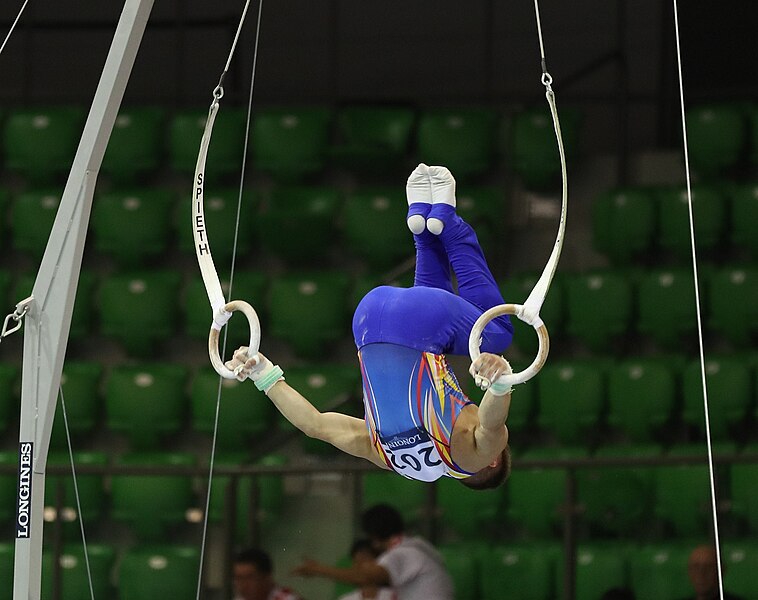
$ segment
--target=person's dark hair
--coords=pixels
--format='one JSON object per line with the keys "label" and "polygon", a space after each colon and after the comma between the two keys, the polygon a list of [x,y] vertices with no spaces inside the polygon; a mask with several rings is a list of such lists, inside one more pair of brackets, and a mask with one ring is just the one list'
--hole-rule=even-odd
{"label": "person's dark hair", "polygon": [[366,552],[376,557],[376,552],[370,540],[365,538],[361,538],[356,540],[355,540],[351,547],[350,552],[350,556],[354,556],[356,554],[360,552]]}
{"label": "person's dark hair", "polygon": [[273,570],[273,565],[270,556],[263,550],[256,548],[248,548],[237,553],[234,559],[235,564],[253,564],[259,572],[266,575],[272,574]]}
{"label": "person's dark hair", "polygon": [[403,519],[399,512],[391,506],[386,504],[377,504],[366,510],[362,515],[361,521],[364,532],[371,538],[381,540],[386,540],[392,536],[404,533],[404,524]]}
{"label": "person's dark hair", "polygon": [[511,471],[511,457],[509,448],[507,445],[501,454],[497,466],[488,466],[469,477],[460,480],[462,484],[471,489],[478,490],[494,489],[505,483],[509,476]]}
{"label": "person's dark hair", "polygon": [[635,600],[634,593],[630,589],[626,588],[620,588],[612,588],[608,590],[601,596],[601,600]]}

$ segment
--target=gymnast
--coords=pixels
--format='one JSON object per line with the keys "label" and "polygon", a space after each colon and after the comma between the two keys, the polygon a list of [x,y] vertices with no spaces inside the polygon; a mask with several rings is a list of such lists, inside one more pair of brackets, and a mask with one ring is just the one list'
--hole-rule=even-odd
{"label": "gymnast", "polygon": [[[444,355],[467,355],[469,334],[477,318],[486,310],[505,302],[490,271],[473,229],[456,213],[455,180],[447,167],[420,165],[409,175],[406,190],[409,205],[407,223],[413,235],[416,251],[415,281],[412,288],[381,286],[372,290],[361,300],[355,312],[352,325],[362,375],[365,420],[334,412],[321,413],[284,381],[283,370],[260,353],[248,357],[246,346],[238,349],[226,365],[241,380],[251,378],[259,390],[264,391],[284,417],[309,437],[323,440],[345,452],[412,479],[430,482],[444,476],[453,477],[472,489],[491,489],[505,482],[511,469],[506,422],[511,399],[510,386],[497,381],[500,376],[512,372],[507,360],[498,355],[510,345],[514,329],[507,314],[492,320],[482,331],[481,354],[469,369],[477,385],[486,391],[479,405],[467,399]],[[457,295],[452,287],[451,266],[457,282]]]}

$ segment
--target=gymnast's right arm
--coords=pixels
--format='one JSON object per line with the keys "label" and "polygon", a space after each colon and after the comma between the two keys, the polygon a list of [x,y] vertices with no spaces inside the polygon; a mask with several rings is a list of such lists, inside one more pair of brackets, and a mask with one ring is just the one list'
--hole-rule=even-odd
{"label": "gymnast's right arm", "polygon": [[252,379],[258,389],[264,392],[287,420],[309,437],[324,441],[347,453],[360,458],[366,459],[383,468],[388,468],[383,462],[372,445],[368,430],[363,420],[336,412],[321,413],[305,398],[285,382],[282,370],[260,353],[248,359],[246,347],[241,347],[234,354],[233,360],[226,363],[227,368],[235,372],[239,380]]}

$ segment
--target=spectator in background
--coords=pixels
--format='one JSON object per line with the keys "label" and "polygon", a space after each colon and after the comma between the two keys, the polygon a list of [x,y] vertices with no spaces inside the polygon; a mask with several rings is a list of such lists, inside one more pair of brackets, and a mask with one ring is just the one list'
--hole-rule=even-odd
{"label": "spectator in background", "polygon": [[387,504],[379,504],[368,509],[362,516],[362,526],[374,549],[379,555],[376,561],[353,565],[347,568],[335,567],[308,560],[295,569],[295,573],[304,576],[319,576],[360,586],[391,586],[395,590],[398,600],[453,600],[453,582],[444,565],[441,555],[426,541],[418,537],[406,536],[402,517],[397,510]]}
{"label": "spectator in background", "polygon": [[242,551],[235,556],[233,564],[233,580],[235,600],[302,600],[296,593],[287,588],[278,586],[275,582],[273,576],[273,565],[270,556],[265,552],[256,548],[251,548]]}
{"label": "spectator in background", "polygon": [[[372,584],[363,586],[349,593],[340,596],[337,600],[397,600],[397,596],[391,588],[377,586]],[[377,555],[368,539],[360,539],[355,542],[351,549],[350,554],[353,567],[376,562]]]}
{"label": "spectator in background", "polygon": [[[719,600],[720,596],[719,591],[718,564],[715,546],[703,544],[696,547],[692,550],[688,562],[688,574],[695,594],[686,600]],[[724,600],[744,600],[740,597],[725,591],[723,596]]]}

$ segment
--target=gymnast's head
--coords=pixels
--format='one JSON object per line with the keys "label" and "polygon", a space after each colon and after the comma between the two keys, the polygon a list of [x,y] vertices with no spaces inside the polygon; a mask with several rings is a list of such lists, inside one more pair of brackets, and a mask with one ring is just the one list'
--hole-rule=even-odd
{"label": "gymnast's head", "polygon": [[460,480],[462,484],[471,489],[478,490],[484,490],[497,488],[507,480],[511,471],[511,459],[509,446],[506,445],[502,452],[486,467],[466,478]]}

